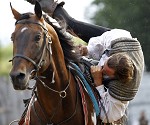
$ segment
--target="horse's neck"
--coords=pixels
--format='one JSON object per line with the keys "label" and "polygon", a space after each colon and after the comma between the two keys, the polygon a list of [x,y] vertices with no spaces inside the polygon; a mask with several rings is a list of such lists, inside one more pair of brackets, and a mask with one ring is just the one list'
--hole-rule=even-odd
{"label": "horse's neck", "polygon": [[50,110],[47,112],[51,112],[51,109],[55,109],[53,108],[56,107],[58,103],[60,103],[61,98],[59,92],[64,90],[68,84],[68,74],[69,72],[67,70],[65,65],[60,65],[63,63],[61,62],[54,63],[54,61],[51,61],[52,65],[41,75],[46,77],[46,78],[41,80],[46,84],[46,88],[43,84],[42,85],[40,81],[37,81],[40,83],[37,83],[37,91],[39,98],[41,104],[42,102],[41,106],[42,105],[44,106],[46,110]]}
{"label": "horse's neck", "polygon": [[[38,96],[40,101],[40,104],[45,111],[46,111],[46,115],[51,119],[51,118],[55,113],[55,117],[51,120],[57,121],[57,117],[58,119],[58,121],[62,121],[64,119],[65,115],[63,115],[66,111],[66,109],[68,113],[67,112],[68,118],[69,116],[68,114],[70,114],[74,111],[76,103],[74,102],[78,101],[76,99],[76,91],[75,84],[71,84],[75,82],[71,80],[73,80],[71,74],[69,76],[70,79],[66,81],[65,82],[63,76],[64,75],[58,77],[57,74],[58,75],[62,73],[55,73],[55,77],[57,77],[59,78],[55,78],[55,83],[51,83],[53,77],[51,71],[49,79],[44,81],[50,88],[49,90],[48,88],[43,86],[42,84],[38,84],[37,87]],[[54,91],[64,92],[62,91],[66,92],[64,93],[62,93],[62,97],[63,95],[64,97],[63,99],[60,95],[60,93]],[[66,107],[66,105],[69,105],[69,107]],[[58,84],[57,81],[62,83],[60,83]],[[66,93],[65,97],[64,94]],[[52,89],[54,90],[51,90]]]}
{"label": "horse's neck", "polygon": [[[49,68],[41,75],[46,76],[46,79],[43,79],[43,81],[46,85],[46,87],[38,81],[37,86],[37,91],[40,102],[43,107],[48,113],[49,117],[53,116],[52,115],[59,106],[59,111],[57,115],[58,116],[63,114],[64,112],[64,108],[65,104],[63,103],[67,103],[73,106],[72,104],[74,100],[71,96],[77,96],[73,94],[75,94],[76,89],[72,88],[70,91],[71,87],[68,85],[73,82],[70,74],[66,66],[63,53],[58,37],[54,32],[50,32],[52,36],[52,53],[51,57],[50,64]],[[60,97],[64,95],[66,93],[65,98]],[[62,92],[62,95],[59,94]],[[54,79],[54,83],[52,82]],[[52,31],[51,29],[50,31]],[[72,109],[74,109],[73,107]],[[62,105],[59,105],[60,104]]]}
{"label": "horse's neck", "polygon": [[[50,66],[49,67],[43,74],[40,75],[45,77],[46,78],[41,80],[46,84],[46,88],[45,86],[42,86],[44,85],[40,83],[39,82],[40,86],[36,86],[40,89],[46,90],[42,92],[46,92],[41,94],[43,95],[44,93],[45,95],[46,98],[47,94],[49,98],[51,96],[49,96],[50,94],[49,93],[52,93],[52,95],[59,95],[59,93],[54,91],[52,91],[54,90],[61,91],[66,87],[69,81],[69,71],[67,70],[65,65],[57,65],[57,67],[55,63],[55,66],[53,61],[52,60],[52,65]],[[54,89],[52,90],[50,89],[48,89],[50,88]],[[47,91],[48,93],[46,93]]]}
{"label": "horse's neck", "polygon": [[52,35],[51,40],[52,38],[52,47],[51,45],[52,49],[52,55],[51,55],[53,59],[50,61],[52,61],[51,63],[53,72],[55,73],[55,78],[57,82],[65,82],[66,80],[67,78],[68,80],[68,75],[65,62],[64,55],[60,42],[58,36],[52,27],[48,24],[47,23],[47,28],[50,30],[48,30],[51,35]]}

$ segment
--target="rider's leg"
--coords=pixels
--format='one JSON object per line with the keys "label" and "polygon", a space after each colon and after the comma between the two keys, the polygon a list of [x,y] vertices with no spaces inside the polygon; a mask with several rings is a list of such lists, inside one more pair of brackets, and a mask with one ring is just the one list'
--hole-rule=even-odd
{"label": "rider's leg", "polygon": [[[66,30],[70,32],[73,35],[75,35],[82,39],[83,41],[88,42],[91,37],[93,37],[98,36],[111,29],[103,27],[87,23],[76,20],[69,15],[63,7],[64,3],[64,2],[59,3],[59,5],[56,1],[52,0],[38,0],[36,1],[40,1],[39,2],[41,6],[43,11],[45,12],[50,16],[57,20],[60,25],[61,26],[65,26]],[[36,0],[26,0],[32,4],[35,4]]]}
{"label": "rider's leg", "polygon": [[60,25],[65,25],[67,32],[68,30],[73,32],[74,33],[80,38],[84,41],[87,42],[88,42],[91,37],[99,36],[103,34],[105,32],[111,29],[100,26],[87,23],[76,20],[69,15],[64,8],[60,5],[58,5],[55,10],[54,9],[53,15],[52,17],[57,20]]}

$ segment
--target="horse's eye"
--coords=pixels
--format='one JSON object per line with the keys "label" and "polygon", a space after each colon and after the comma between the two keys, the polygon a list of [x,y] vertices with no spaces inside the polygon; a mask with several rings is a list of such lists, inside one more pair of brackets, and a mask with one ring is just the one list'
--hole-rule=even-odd
{"label": "horse's eye", "polygon": [[41,39],[41,35],[39,34],[35,36],[34,40],[37,42]]}

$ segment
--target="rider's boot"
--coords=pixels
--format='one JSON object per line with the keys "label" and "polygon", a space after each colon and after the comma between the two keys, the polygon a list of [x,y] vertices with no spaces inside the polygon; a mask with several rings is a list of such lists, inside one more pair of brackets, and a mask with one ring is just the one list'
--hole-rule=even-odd
{"label": "rider's boot", "polygon": [[49,16],[53,16],[52,15],[58,4],[57,1],[51,0],[29,0],[26,1],[32,4],[36,4],[34,3],[37,1],[40,3],[42,9],[46,14],[47,12]]}
{"label": "rider's boot", "polygon": [[65,26],[66,30],[72,34],[73,35],[78,37],[82,39],[83,41],[88,42],[91,37],[94,37],[102,35],[103,33],[111,29],[104,27],[87,23],[80,21],[77,20],[71,17],[63,7],[64,3],[65,2],[62,2],[58,4],[52,15],[52,19],[53,17],[60,25],[61,26]]}

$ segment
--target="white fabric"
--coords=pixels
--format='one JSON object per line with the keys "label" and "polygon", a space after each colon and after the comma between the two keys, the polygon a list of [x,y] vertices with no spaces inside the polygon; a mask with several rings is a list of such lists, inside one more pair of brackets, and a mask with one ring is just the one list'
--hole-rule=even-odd
{"label": "white fabric", "polygon": [[[102,66],[107,59],[108,59],[107,55],[102,53],[104,53],[105,50],[110,50],[111,48],[111,43],[112,41],[121,37],[132,38],[131,34],[128,31],[120,29],[113,29],[110,31],[108,31],[102,34],[101,36],[93,37],[89,40],[88,47],[87,45],[88,53],[89,57],[94,59],[96,60],[100,60],[99,66],[100,65]],[[103,57],[102,55],[103,54]]]}
{"label": "white fabric", "polygon": [[[122,117],[124,114],[125,116],[125,110],[126,110],[129,103],[129,101],[120,101],[114,98],[109,94],[108,89],[105,93],[104,86],[105,85],[101,85],[101,86],[96,87],[99,92],[100,95],[102,99],[101,100],[102,103],[105,108],[106,113],[109,121],[110,123],[116,121]],[[107,119],[102,107],[101,106],[101,110],[100,119],[105,123],[107,123]]]}
{"label": "white fabric", "polygon": [[109,57],[105,54],[104,53],[101,57],[101,59],[100,59],[98,64],[99,66],[103,66],[105,62]]}

